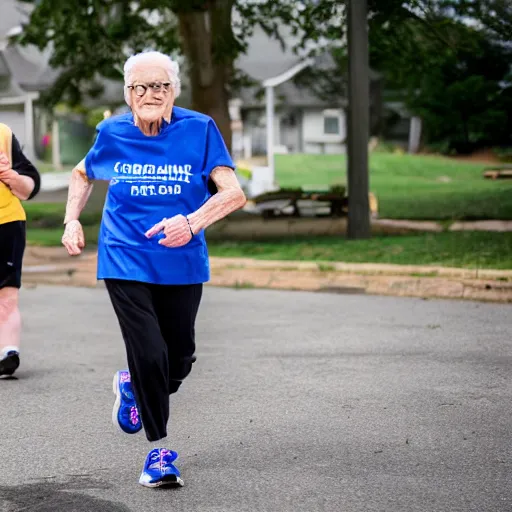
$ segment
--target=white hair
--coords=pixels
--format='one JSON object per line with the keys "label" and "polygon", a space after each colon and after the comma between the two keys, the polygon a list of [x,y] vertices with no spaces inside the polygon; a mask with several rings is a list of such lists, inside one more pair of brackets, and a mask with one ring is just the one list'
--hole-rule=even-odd
{"label": "white hair", "polygon": [[174,97],[177,98],[181,92],[181,82],[179,76],[179,64],[166,54],[156,51],[144,51],[128,58],[124,65],[124,80],[125,88],[124,92],[126,103],[131,106],[131,98],[127,86],[132,84],[132,80],[133,68],[141,64],[147,66],[160,67],[166,70],[174,92]]}

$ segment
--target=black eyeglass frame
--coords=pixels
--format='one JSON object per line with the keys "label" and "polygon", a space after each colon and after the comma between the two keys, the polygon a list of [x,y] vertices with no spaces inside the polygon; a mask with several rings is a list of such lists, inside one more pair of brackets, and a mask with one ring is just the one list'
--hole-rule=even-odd
{"label": "black eyeglass frame", "polygon": [[135,94],[139,97],[143,97],[147,92],[150,87],[153,92],[159,92],[162,90],[166,93],[170,91],[170,88],[172,84],[171,82],[152,82],[148,84],[134,84],[126,86],[128,90],[129,89],[134,90]]}

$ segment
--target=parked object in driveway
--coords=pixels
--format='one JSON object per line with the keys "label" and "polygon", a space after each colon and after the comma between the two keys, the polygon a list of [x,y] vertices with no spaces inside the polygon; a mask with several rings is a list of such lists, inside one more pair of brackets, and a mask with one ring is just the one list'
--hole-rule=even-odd
{"label": "parked object in driveway", "polygon": [[[260,215],[266,219],[289,217],[345,217],[348,213],[348,200],[345,187],[340,185],[327,188],[317,187],[313,188],[305,187],[300,188],[280,189],[276,191],[262,194],[253,198],[245,208],[246,212]],[[370,210],[372,217],[376,218],[378,214],[378,203],[375,194],[369,193]]]}

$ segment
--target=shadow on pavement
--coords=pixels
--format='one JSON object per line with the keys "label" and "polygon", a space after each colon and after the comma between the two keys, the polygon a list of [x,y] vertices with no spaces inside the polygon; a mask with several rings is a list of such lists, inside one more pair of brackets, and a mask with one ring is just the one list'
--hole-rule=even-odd
{"label": "shadow on pavement", "polygon": [[75,477],[66,482],[50,482],[46,481],[9,487],[0,485],[0,510],[7,512],[35,511],[41,512],[132,512],[124,505],[80,493],[81,491],[88,490],[106,489],[110,486],[88,479]]}

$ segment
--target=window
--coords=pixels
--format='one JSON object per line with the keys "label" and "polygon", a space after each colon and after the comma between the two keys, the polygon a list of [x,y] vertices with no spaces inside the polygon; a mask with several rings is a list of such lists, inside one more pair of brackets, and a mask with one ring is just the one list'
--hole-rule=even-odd
{"label": "window", "polygon": [[324,119],[324,134],[328,134],[339,135],[340,133],[340,120],[338,116],[325,116]]}

